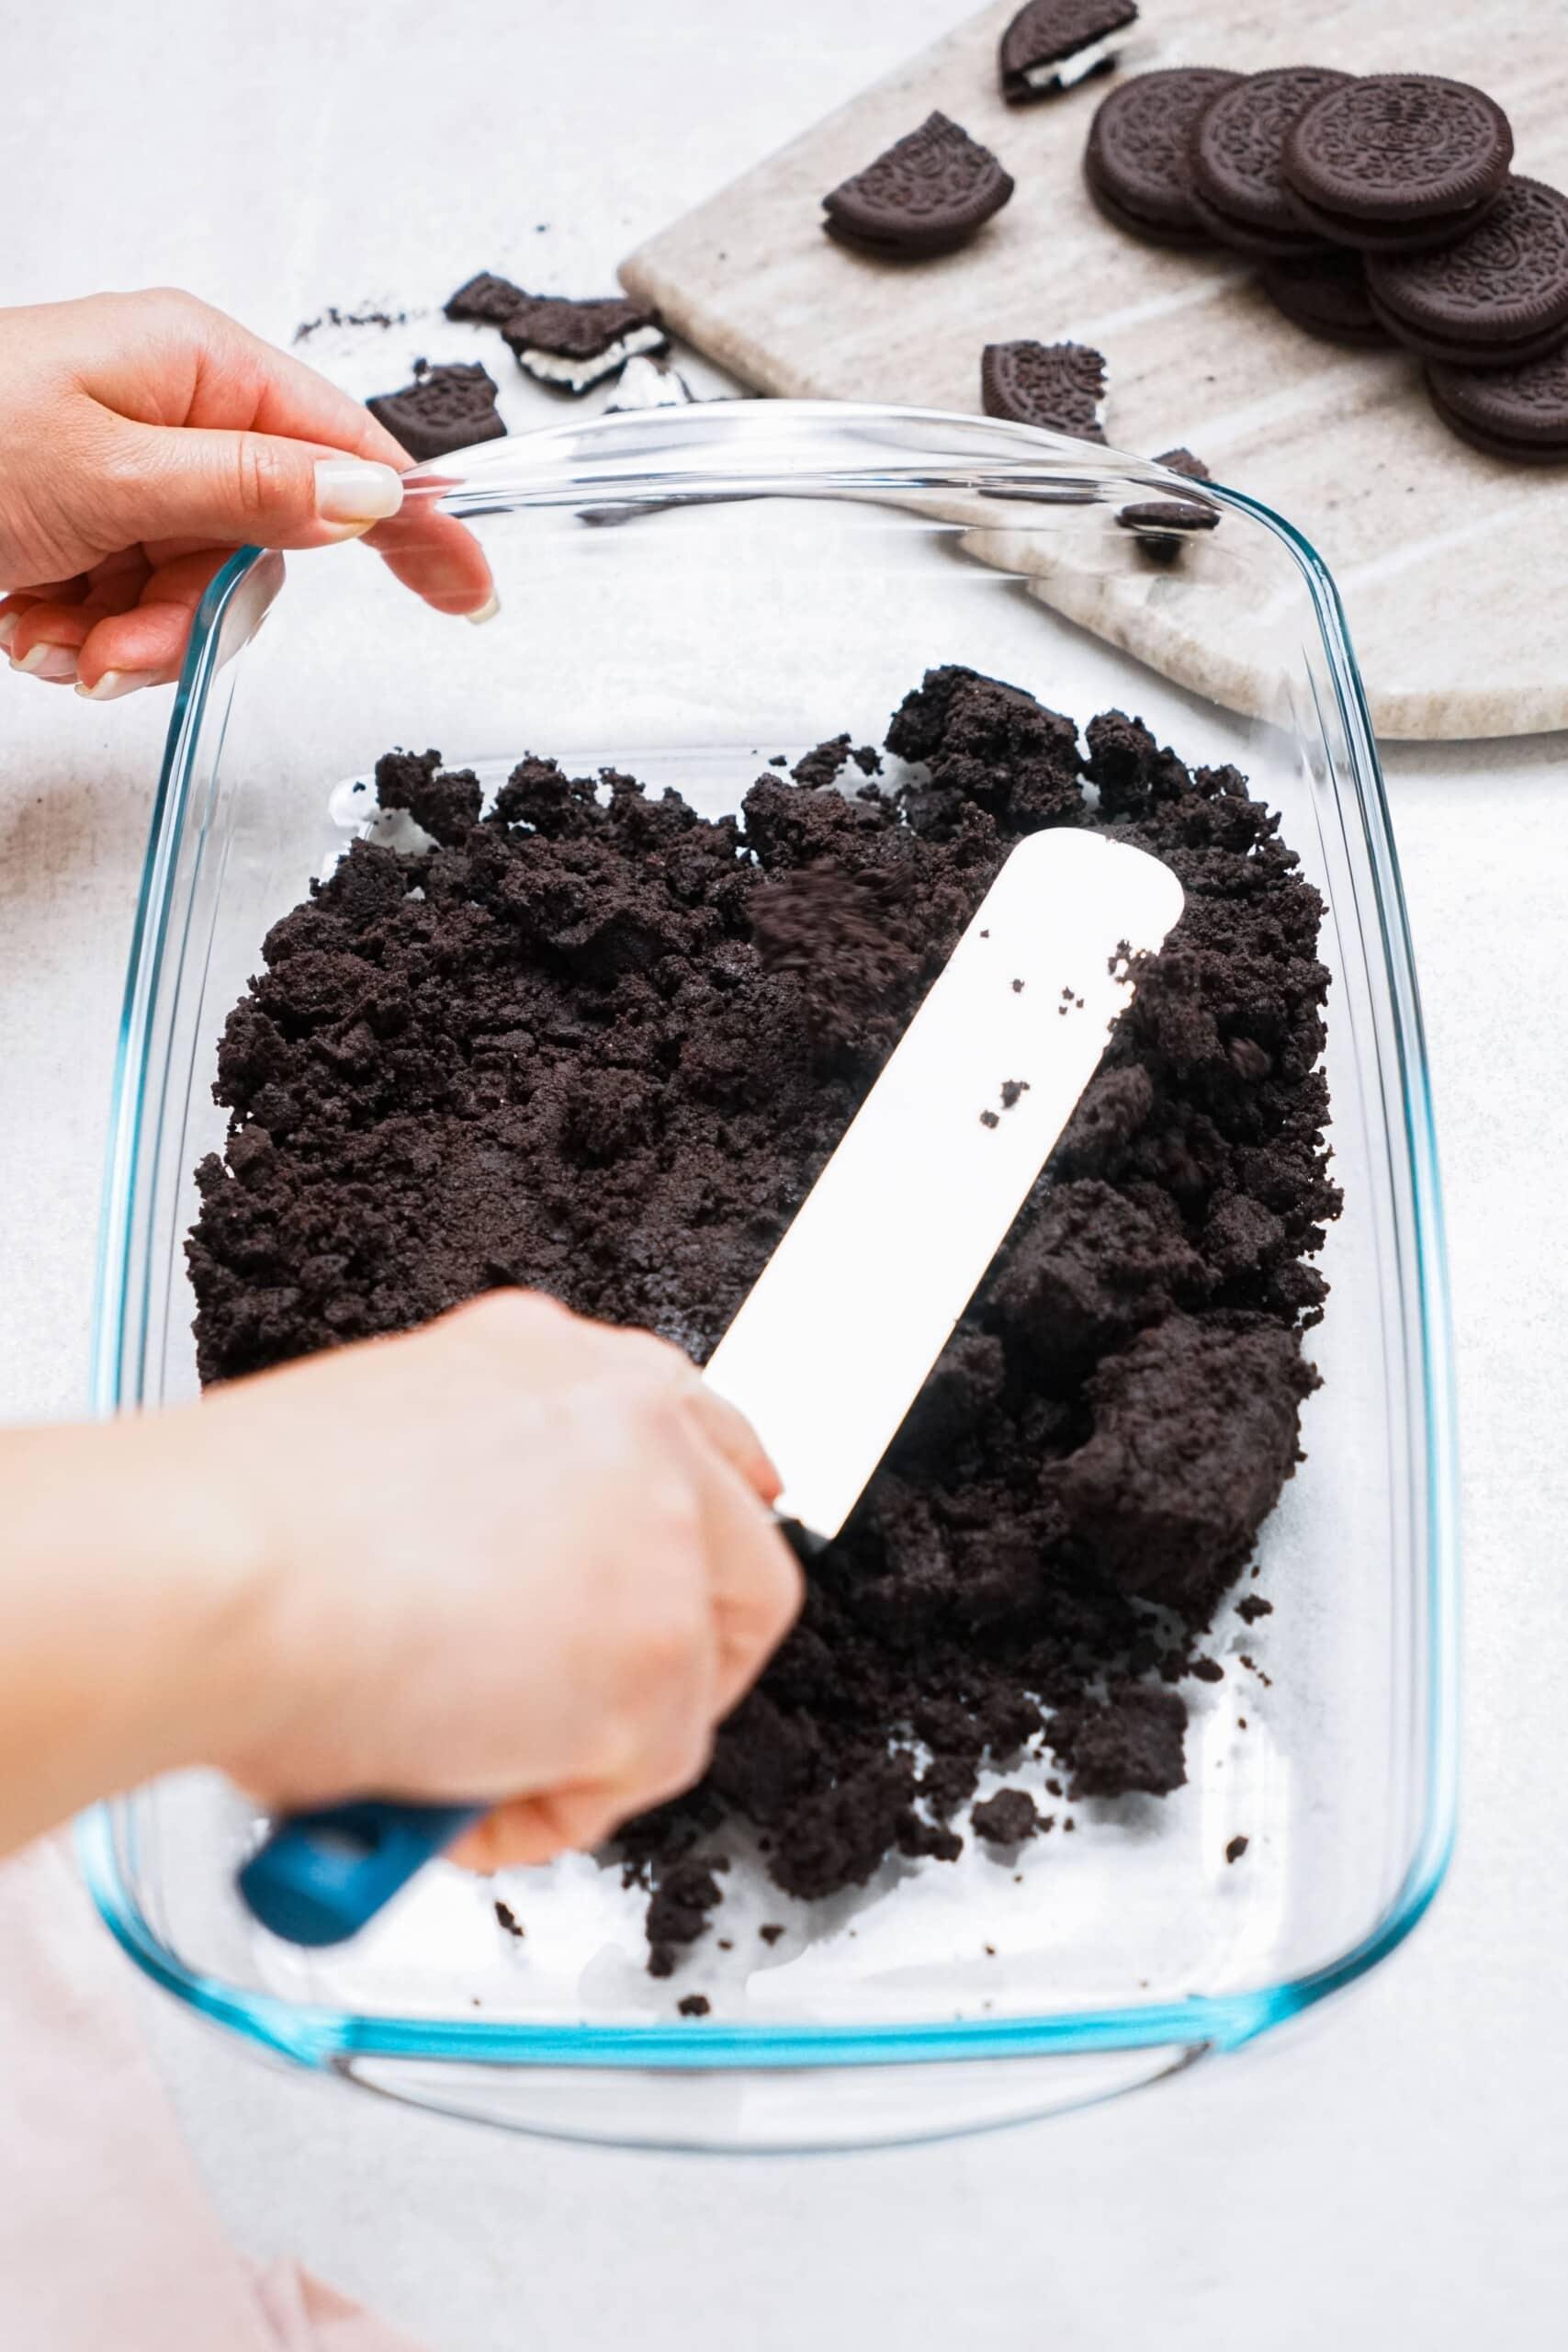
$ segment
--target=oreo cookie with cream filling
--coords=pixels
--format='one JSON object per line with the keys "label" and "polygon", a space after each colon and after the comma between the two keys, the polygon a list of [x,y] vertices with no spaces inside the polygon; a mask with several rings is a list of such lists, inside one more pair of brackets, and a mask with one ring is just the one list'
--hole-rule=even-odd
{"label": "oreo cookie with cream filling", "polygon": [[506,434],[506,425],[496,412],[497,386],[481,364],[459,363],[433,366],[416,361],[414,381],[399,391],[369,397],[365,406],[417,462],[431,459]]}
{"label": "oreo cookie with cream filling", "polygon": [[1100,103],[1091,125],[1084,162],[1085,182],[1097,206],[1115,225],[1149,241],[1174,245],[1207,244],[1212,240],[1194,206],[1191,137],[1199,115],[1221,94],[1242,80],[1240,75],[1222,69],[1190,67],[1157,70],[1123,81]]}
{"label": "oreo cookie with cream filling", "polygon": [[1438,416],[1457,435],[1485,453],[1512,461],[1543,464],[1568,462],[1568,345],[1543,358],[1506,369],[1461,368],[1438,363],[1426,369],[1428,392]]}
{"label": "oreo cookie with cream filling", "polygon": [[1192,202],[1201,220],[1219,241],[1260,259],[1305,257],[1319,248],[1323,240],[1306,231],[1292,210],[1283,187],[1281,159],[1285,140],[1300,115],[1325,92],[1351,79],[1336,69],[1304,66],[1267,69],[1218,94],[1195,120],[1191,141]]}
{"label": "oreo cookie with cream filling", "polygon": [[1462,367],[1507,367],[1544,356],[1568,338],[1568,197],[1540,181],[1515,175],[1482,224],[1458,243],[1433,253],[1375,258],[1367,267],[1370,304],[1393,337],[1427,360]]}
{"label": "oreo cookie with cream filling", "polygon": [[1282,186],[1298,220],[1316,232],[1371,252],[1416,251],[1453,242],[1479,224],[1504,189],[1514,147],[1507,116],[1487,94],[1467,84],[1422,74],[1355,76],[1321,96],[1302,113],[1288,133],[1281,154]]}
{"label": "oreo cookie with cream filling", "polygon": [[1124,35],[1139,15],[1135,0],[1028,0],[1008,26],[999,45],[998,62],[1001,91],[1008,102],[1017,104],[1061,94],[1088,79],[1113,71],[1124,45]]}
{"label": "oreo cookie with cream filling", "polygon": [[827,232],[844,243],[891,258],[921,258],[952,251],[962,245],[1011,198],[1015,183],[994,154],[944,114],[934,110],[920,127],[895,143],[863,171],[844,181],[823,199]]}
{"label": "oreo cookie with cream filling", "polygon": [[1047,345],[1035,341],[1021,340],[987,345],[981,359],[982,408],[987,415],[1104,444],[1103,406],[1106,390],[1106,364],[1102,355],[1092,347],[1068,342]]}
{"label": "oreo cookie with cream filling", "polygon": [[571,300],[566,298],[525,296],[502,327],[502,336],[522,368],[539,381],[577,395],[621,368],[631,356],[664,349],[668,339],[656,315],[622,298]]}

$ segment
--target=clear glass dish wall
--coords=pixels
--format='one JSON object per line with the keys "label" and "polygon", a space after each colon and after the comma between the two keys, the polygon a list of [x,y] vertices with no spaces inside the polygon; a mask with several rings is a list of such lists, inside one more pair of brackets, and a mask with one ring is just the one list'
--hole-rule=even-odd
{"label": "clear glass dish wall", "polygon": [[[1227,1679],[1195,1690],[1186,1788],[1171,1798],[1079,1804],[1076,1840],[1041,1840],[1014,1876],[970,1849],[957,1866],[890,1864],[863,1894],[795,1911],[742,1867],[727,1894],[728,1961],[708,1939],[673,1989],[706,1992],[713,2015],[695,2027],[643,1970],[639,1907],[613,1870],[579,1857],[525,1880],[525,1945],[496,1928],[490,1888],[440,1865],[352,1947],[308,1956],[270,1941],[239,1907],[231,1873],[257,1831],[250,1807],[210,1776],[159,1783],[87,1818],[82,1841],[100,1907],[135,1959],[171,1991],[266,2050],[418,2101],[522,2127],[660,2144],[803,2146],[894,2139],[1016,2119],[1127,2088],[1277,2025],[1360,1974],[1409,1929],[1442,1874],[1452,1814],[1452,1465],[1440,1227],[1420,1023],[1393,852],[1357,676],[1331,583],[1307,545],[1263,509],[1220,492],[1221,524],[1159,565],[1116,516],[1157,474],[1087,446],[971,418],[772,402],[625,417],[495,444],[426,475],[418,494],[468,518],[496,575],[500,616],[475,629],[430,612],[358,548],[296,563],[265,634],[253,635],[282,579],[277,558],[241,557],[209,594],[172,723],[130,978],[105,1216],[96,1380],[105,1410],[188,1396],[197,1387],[182,1242],[196,1210],[192,1169],[224,1136],[210,1093],[217,1039],[270,927],[367,820],[378,753],[430,745],[496,783],[527,749],[676,786],[705,815],[733,808],[765,762],[841,730],[873,742],[927,666],[960,662],[1025,686],[1081,722],[1109,705],[1139,714],[1190,763],[1233,761],[1269,802],[1326,902],[1332,1143],[1348,1204],[1324,1260],[1334,1292],[1311,1351],[1325,1378],[1304,1413],[1306,1460],[1262,1536],[1262,1586],[1275,1614],[1221,1650]],[[344,1431],[344,1476],[374,1476],[374,1433]],[[1226,1867],[1225,1842],[1249,1837],[1246,1871]],[[775,1948],[757,1943],[761,1918],[788,1920]]]}

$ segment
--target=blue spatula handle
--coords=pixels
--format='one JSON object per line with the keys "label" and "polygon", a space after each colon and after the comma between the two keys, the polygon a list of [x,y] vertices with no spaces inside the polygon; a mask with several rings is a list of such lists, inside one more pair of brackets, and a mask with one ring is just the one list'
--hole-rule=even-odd
{"label": "blue spatula handle", "polygon": [[278,1824],[238,1873],[237,1887],[251,1913],[274,1934],[299,1946],[323,1947],[344,1941],[358,1932],[423,1866],[446,1849],[484,1811],[484,1807],[413,1805],[366,1800],[293,1816]]}

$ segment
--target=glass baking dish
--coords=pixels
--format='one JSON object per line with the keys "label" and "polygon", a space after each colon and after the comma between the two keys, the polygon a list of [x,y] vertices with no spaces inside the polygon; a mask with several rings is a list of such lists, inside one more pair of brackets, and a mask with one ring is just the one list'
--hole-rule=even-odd
{"label": "glass baking dish", "polygon": [[[213,1775],[141,1789],[84,1820],[81,1848],[100,1910],[130,1954],[170,1992],[264,2051],[419,2103],[521,2128],[638,2143],[783,2148],[873,2143],[995,2124],[1102,2098],[1247,2042],[1354,1982],[1410,1931],[1442,1877],[1454,1811],[1454,1461],[1438,1186],[1419,1012],[1394,849],[1357,672],[1332,581],[1299,534],[1239,492],[1201,492],[1097,447],[979,419],[890,409],[729,401],[563,426],[482,447],[412,478],[411,492],[467,519],[489,555],[502,609],[478,629],[438,616],[354,547],[299,561],[261,636],[282,562],[246,550],[208,592],[177,695],[152,828],[126,996],[103,1224],[95,1392],[106,1413],[190,1396],[197,1386],[182,1241],[195,1214],[194,1166],[224,1135],[211,1095],[216,1041],[275,922],[362,829],[379,824],[366,778],[383,749],[430,745],[493,783],[528,749],[677,786],[706,815],[732,809],[765,763],[840,730],[872,741],[928,665],[959,662],[1027,687],[1081,722],[1110,705],[1139,714],[1190,763],[1234,762],[1271,805],[1325,900],[1332,1138],[1347,1205],[1322,1261],[1334,1290],[1310,1347],[1325,1382],[1303,1413],[1304,1462],[1262,1534],[1260,1585],[1274,1614],[1215,1637],[1226,1679],[1194,1690],[1186,1787],[1171,1797],[1079,1804],[1075,1838],[1041,1839],[1004,1871],[969,1840],[959,1864],[888,1864],[861,1894],[791,1907],[739,1858],[722,1913],[729,1955],[709,1935],[669,1985],[646,1974],[639,1901],[613,1865],[579,1856],[491,1885],[439,1864],[353,1945],[308,1955],[268,1939],[238,1905],[231,1874],[260,1829],[253,1807]],[[1211,499],[1219,527],[1150,548],[1117,515],[1157,486]],[[375,1433],[344,1431],[344,1476],[374,1476]],[[496,1923],[497,1892],[527,1919],[522,1943]],[[710,2017],[677,2018],[674,1994],[705,1993]],[[1236,1831],[1250,1839],[1245,1869],[1225,1861]]]}

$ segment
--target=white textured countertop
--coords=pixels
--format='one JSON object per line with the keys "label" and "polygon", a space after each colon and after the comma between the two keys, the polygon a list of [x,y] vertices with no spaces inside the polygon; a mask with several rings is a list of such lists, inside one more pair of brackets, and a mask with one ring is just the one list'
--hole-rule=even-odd
{"label": "white textured countertop", "polygon": [[[1339,2009],[1181,2086],[1024,2132],[903,2153],[816,2160],[671,2160],[505,2139],[260,2070],[148,1996],[161,2060],[197,2158],[236,2236],[260,2254],[291,2250],[445,2352],[576,2352],[716,2344],[743,2352],[859,2352],[868,2339],[920,2352],[1039,2342],[1056,2351],[1400,2345],[1461,2352],[1502,2328],[1523,2352],[1555,2339],[1568,2261],[1568,2044],[1558,1986],[1568,1942],[1568,1871],[1562,1846],[1568,1372],[1568,1062],[1561,993],[1568,978],[1568,747],[1562,737],[1389,756],[1389,780],[1426,996],[1447,1185],[1461,1389],[1467,1556],[1464,1815],[1459,1859],[1435,1913],[1411,1944]],[[952,20],[952,0],[803,0],[773,11],[703,0],[450,0],[438,13],[399,0],[276,0],[263,15],[208,0],[14,13],[6,33],[7,301],[165,280],[188,284],[280,339],[321,307],[432,306],[471,268],[496,266],[557,291],[607,291],[621,252]],[[0,673],[0,1412],[62,1415],[81,1404],[103,1125],[124,956],[167,699],[104,707]],[[1546,595],[1562,596],[1562,550],[1521,547]],[[385,340],[387,384],[423,344],[414,321]]]}

